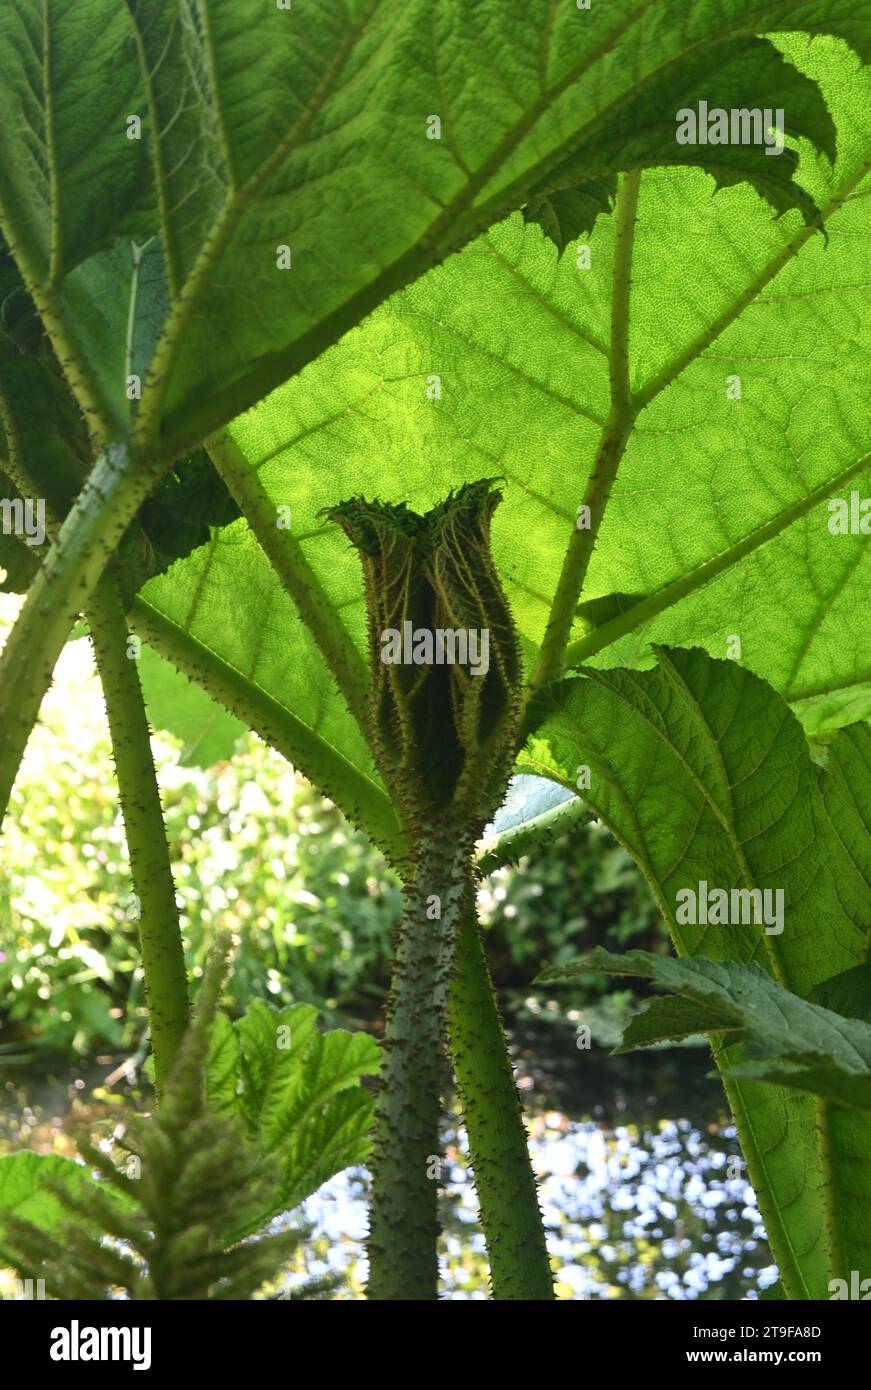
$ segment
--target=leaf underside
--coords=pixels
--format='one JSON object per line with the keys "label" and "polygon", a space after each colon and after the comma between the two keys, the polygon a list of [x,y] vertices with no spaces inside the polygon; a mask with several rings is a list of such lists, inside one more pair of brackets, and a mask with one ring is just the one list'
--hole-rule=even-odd
{"label": "leaf underside", "polygon": [[[701,651],[660,650],[657,668],[646,672],[608,671],[568,680],[554,694],[523,759],[527,769],[572,786],[578,764],[590,768],[590,786],[583,797],[644,871],[681,956],[751,965],[798,998],[799,1015],[815,986],[866,961],[871,925],[871,728],[863,724],[844,729],[829,743],[826,769],[813,762],[800,725],[780,696],[736,663],[714,661]],[[755,1078],[776,1073],[737,1063],[733,1048],[715,1048],[782,1277],[791,1297],[824,1297],[828,1281],[871,1259],[871,1232],[860,1156],[871,1151],[871,1117]],[[753,889],[783,894],[780,922],[771,897],[767,919],[738,902],[725,922],[712,922],[707,910],[687,913],[685,894]],[[730,1029],[736,1021],[726,1010],[717,1025],[693,1015],[694,1028]],[[823,1094],[843,1098],[832,1079]],[[695,961],[685,969],[707,970],[705,961]],[[863,1081],[854,1078],[858,1103]]]}

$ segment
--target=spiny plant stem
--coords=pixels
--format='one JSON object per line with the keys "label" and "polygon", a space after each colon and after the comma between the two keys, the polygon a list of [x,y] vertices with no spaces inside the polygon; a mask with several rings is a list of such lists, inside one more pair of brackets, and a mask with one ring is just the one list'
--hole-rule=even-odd
{"label": "spiny plant stem", "polygon": [[384,1042],[385,1058],[377,1107],[369,1243],[370,1275],[367,1295],[373,1300],[420,1301],[438,1298],[437,1205],[440,1148],[439,1119],[440,1076],[444,1051],[445,1018],[457,935],[467,910],[471,844],[467,835],[448,823],[429,826],[418,841],[417,869],[405,887],[405,901],[394,962]]}
{"label": "spiny plant stem", "polygon": [[190,679],[203,685],[212,696],[275,748],[325,794],[342,803],[345,815],[371,838],[388,861],[400,874],[408,859],[408,848],[391,801],[381,787],[290,711],[187,632],[138,596],[129,608],[129,623],[149,645]]}
{"label": "spiny plant stem", "polygon": [[150,748],[149,729],[135,660],[128,656],[128,628],[117,587],[108,576],[99,583],[86,612],[105,698],[135,893],[138,900],[138,928],[158,1093],[172,1068],[189,1020],[187,980],[174,885],[154,764]]}
{"label": "spiny plant stem", "polygon": [[[448,830],[422,844],[419,870],[408,886],[395,961],[385,1040],[383,1087],[378,1105],[369,1249],[371,1268],[368,1297],[383,1300],[433,1299],[437,1298],[437,1201],[440,1145],[438,1096],[446,1026],[469,1144],[495,1299],[550,1301],[554,1291],[528,1143],[510,1058],[478,928],[473,875],[467,846]],[[437,900],[442,918],[430,921],[426,911]]]}
{"label": "spiny plant stem", "polygon": [[[393,969],[385,1047],[384,1089],[378,1110],[372,1196],[370,1297],[378,1299],[431,1299],[437,1296],[437,1183],[439,1166],[439,1082],[448,1018],[471,1143],[482,1216],[497,1297],[553,1296],[541,1221],[510,1062],[477,933],[473,848],[504,794],[515,748],[521,674],[519,643],[489,548],[489,523],[499,496],[488,479],[462,488],[423,517],[407,509],[353,498],[330,511],[362,555],[369,623],[371,679],[367,725],[372,754],[392,795],[411,846],[411,870],[402,873],[407,898]],[[437,629],[445,621],[488,629],[498,660],[485,711],[475,682],[455,675],[444,685],[432,673],[423,680],[383,669],[380,635],[412,614]]]}
{"label": "spiny plant stem", "polygon": [[0,750],[0,820],[5,816],[8,799],[22,756],[59,655],[80,612],[86,607],[100,578],[130,522],[153,487],[158,474],[121,446],[111,446],[98,461],[29,588],[27,598],[0,656],[0,727],[4,734]]}
{"label": "spiny plant stem", "polygon": [[362,730],[366,733],[366,702],[369,678],[365,662],[343,627],[319,581],[306,560],[299,542],[288,530],[278,528],[276,506],[269,497],[255,469],[226,431],[210,436],[206,443],[208,453],[270,562],[275,573],[315,640],[351,713]]}
{"label": "spiny plant stem", "polygon": [[535,1180],[530,1161],[527,1135],[497,1002],[490,979],[475,910],[474,888],[470,881],[462,923],[457,942],[454,973],[447,1018],[451,1052],[470,1148],[472,1167],[487,1246],[493,1295],[496,1299],[547,1301],[555,1298]]}

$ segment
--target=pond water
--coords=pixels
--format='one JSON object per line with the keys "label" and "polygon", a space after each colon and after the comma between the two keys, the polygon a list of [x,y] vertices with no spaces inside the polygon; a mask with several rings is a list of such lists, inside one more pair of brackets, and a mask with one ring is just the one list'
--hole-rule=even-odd
{"label": "pond water", "polygon": [[[707,1047],[680,1048],[612,1058],[602,1050],[578,1051],[571,1027],[524,1022],[512,1028],[512,1044],[530,1132],[530,1144],[560,1299],[752,1299],[778,1278],[752,1191],[746,1179],[735,1131]],[[361,1297],[365,1283],[366,1173],[351,1169],[325,1186],[304,1208],[314,1228],[304,1263],[286,1281],[290,1288],[307,1276],[341,1272],[346,1282],[338,1297]],[[484,1242],[476,1223],[476,1205],[463,1132],[452,1113],[444,1124],[446,1162],[441,1182],[441,1263],[444,1298],[481,1300],[489,1296]]]}
{"label": "pond water", "polygon": [[[563,1299],[751,1299],[777,1278],[751,1187],[744,1176],[737,1139],[706,1048],[680,1048],[614,1058],[598,1050],[578,1051],[571,1028],[526,1022],[512,1028],[512,1045],[529,1124],[531,1147],[559,1295]],[[304,1252],[280,1284],[265,1293],[274,1297],[312,1276],[338,1272],[344,1281],[335,1298],[352,1299],[364,1296],[367,1173],[351,1169],[327,1184],[289,1220],[305,1219],[313,1228]],[[106,1093],[100,1087],[109,1067],[50,1078],[7,1079],[0,1123],[0,1153],[23,1147],[69,1153],[63,1118],[73,1102],[92,1106],[95,1119],[107,1111]],[[454,1112],[444,1122],[445,1158],[441,1182],[443,1296],[450,1299],[485,1299],[488,1295],[487,1268],[463,1133]]]}

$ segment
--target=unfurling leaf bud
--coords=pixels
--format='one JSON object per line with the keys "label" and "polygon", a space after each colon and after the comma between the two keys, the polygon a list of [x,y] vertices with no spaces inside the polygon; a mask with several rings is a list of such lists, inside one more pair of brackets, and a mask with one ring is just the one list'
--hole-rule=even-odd
{"label": "unfurling leaf bud", "polygon": [[326,511],[344,529],[361,556],[365,582],[372,680],[368,714],[381,773],[402,798],[412,823],[443,809],[482,814],[493,809],[489,802],[500,795],[516,732],[522,671],[518,639],[490,550],[490,521],[501,495],[488,479],[467,485],[422,516],[405,506],[352,499]]}

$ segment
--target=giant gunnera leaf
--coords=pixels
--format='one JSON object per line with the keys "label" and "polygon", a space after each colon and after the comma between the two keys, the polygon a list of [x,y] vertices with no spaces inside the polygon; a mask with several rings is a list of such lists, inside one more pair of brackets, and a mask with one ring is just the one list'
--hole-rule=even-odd
{"label": "giant gunnera leaf", "polygon": [[[660,650],[655,670],[598,672],[565,681],[542,699],[542,718],[521,759],[527,769],[574,787],[633,857],[646,876],[680,955],[690,960],[644,965],[659,983],[681,986],[681,1000],[657,1005],[631,1035],[636,1040],[670,1037],[681,1019],[689,1032],[715,1031],[714,1047],[784,1287],[790,1297],[825,1297],[829,1282],[871,1262],[871,1234],[865,1176],[871,1148],[871,1118],[867,1113],[867,1024],[855,1017],[855,973],[868,957],[871,923],[871,727],[863,723],[843,730],[826,746],[827,766],[814,761],[799,722],[781,697],[737,663],[713,660],[701,651]],[[743,1054],[730,1042],[735,1031],[745,1039]]]}
{"label": "giant gunnera leaf", "polygon": [[[802,288],[788,292],[791,308],[815,315],[818,287],[840,300],[859,283],[844,268],[861,176],[864,99],[857,65],[871,50],[869,0],[843,7],[732,0],[683,8],[621,0],[584,7],[533,0],[518,13],[498,1],[360,0],[338,7],[302,0],[284,9],[255,0],[78,0],[75,5],[14,0],[0,14],[0,227],[82,412],[98,463],[53,563],[37,575],[4,664],[0,716],[11,732],[0,762],[2,802],[53,665],[117,542],[173,460],[279,387],[277,395],[234,427],[230,443],[245,461],[232,489],[281,577],[284,593],[243,542],[200,583],[197,563],[171,582],[179,607],[152,596],[166,635],[194,639],[181,665],[198,668],[240,706],[248,682],[259,728],[271,728],[385,844],[396,838],[362,745],[319,661],[362,703],[360,590],[335,531],[315,517],[353,490],[426,510],[459,484],[502,472],[515,492],[496,537],[531,658],[547,623],[547,608],[608,413],[611,349],[629,341],[634,408],[651,407],[626,450],[621,496],[651,499],[647,445],[663,435],[691,442],[684,392],[705,351],[749,311],[754,358],[761,293],[802,259]],[[762,369],[737,410],[725,397],[726,368],[707,382],[692,477],[678,491],[699,509],[674,556],[660,542],[664,518],[648,507],[632,555],[603,532],[586,600],[616,592],[646,595],[658,613],[691,571],[698,583],[738,559],[747,533],[801,519],[809,496],[853,479],[852,379],[823,384],[819,368],[843,356],[815,321],[803,331],[828,423],[796,476],[797,435],[783,449],[784,419],[796,403],[792,434],[818,409],[802,375],[788,401],[772,397]],[[605,215],[618,178],[643,171],[631,292],[610,312],[617,214]],[[735,457],[730,511],[711,482],[724,441],[751,416],[773,437],[751,470]],[[705,102],[747,114],[747,135],[727,144],[679,139],[680,114]],[[816,693],[822,632],[805,652],[803,610],[790,654],[796,697]],[[538,214],[579,192],[586,211],[561,218],[558,242],[595,220],[590,247],[570,242],[561,259]],[[302,382],[293,376],[407,284],[412,286]],[[318,620],[317,655],[284,605],[287,592]],[[264,604],[288,636],[280,646],[258,642]],[[646,607],[621,615],[622,633],[651,615]],[[804,35],[776,45],[770,34],[787,23]],[[679,417],[661,403],[678,375]],[[748,615],[745,643],[755,645],[759,615]],[[853,645],[855,685],[865,654]],[[753,496],[735,500],[748,476]]]}
{"label": "giant gunnera leaf", "polygon": [[544,982],[568,980],[592,971],[641,977],[673,992],[667,997],[657,997],[645,1003],[625,1027],[619,1052],[668,1041],[680,1041],[700,1032],[718,1033],[741,1042],[740,1060],[730,1064],[726,1076],[764,1080],[806,1091],[848,1108],[871,1112],[871,1027],[865,1021],[827,1009],[791,993],[756,966],[696,957],[677,960],[640,951],[618,956],[599,948],[569,966],[541,973]]}
{"label": "giant gunnera leaf", "polygon": [[[389,302],[327,354],[234,423],[212,452],[248,517],[144,590],[140,624],[173,660],[240,703],[269,701],[295,723],[284,749],[302,765],[322,766],[324,745],[352,767],[331,759],[330,794],[379,838],[379,783],[359,725],[319,653],[325,631],[339,636],[360,663],[366,648],[363,592],[354,555],[340,531],[320,514],[348,490],[425,510],[462,482],[499,474],[505,498],[492,528],[494,552],[532,674],[553,678],[563,665],[650,665],[653,638],[735,656],[808,713],[818,733],[871,711],[871,630],[865,616],[869,558],[861,529],[833,530],[839,503],[871,495],[866,433],[868,305],[863,260],[868,230],[870,76],[843,41],[779,37],[788,59],[818,82],[837,126],[835,162],[801,140],[798,180],[823,211],[824,232],[810,230],[796,211],[775,219],[767,202],[748,183],[722,188],[697,168],[660,168],[640,175],[632,246],[619,245],[619,214],[600,211],[591,235],[560,252],[537,224],[510,217]],[[624,351],[628,389],[621,457],[601,503],[604,514],[583,574],[573,560],[612,420],[612,365]],[[563,609],[567,652],[541,652],[556,596]],[[300,618],[300,595],[314,613]]]}
{"label": "giant gunnera leaf", "polygon": [[[759,36],[783,25],[842,36],[864,52],[869,44],[869,15],[775,0],[700,4],[691,14],[619,0],[587,8],[536,0],[517,11],[494,0],[446,0],[435,12],[429,0],[267,3],[257,0],[76,0],[76,4],[10,0],[0,17],[1,118],[5,136],[0,165],[0,219],[26,278],[76,362],[76,382],[95,419],[119,428],[136,413],[154,434],[191,444],[279,384],[378,303],[513,207],[583,181],[606,180],[620,169],[695,157],[655,115],[708,98],[728,108],[751,106],[756,95],[784,111],[784,127],[832,151],[832,126],[816,88]],[[723,185],[751,177],[776,210],[792,205],[813,217],[814,201],[794,180],[790,150],[772,160],[759,142],[706,148],[703,155]],[[145,319],[153,351],[143,352],[137,324]],[[131,374],[145,384],[142,394],[129,391]]]}

